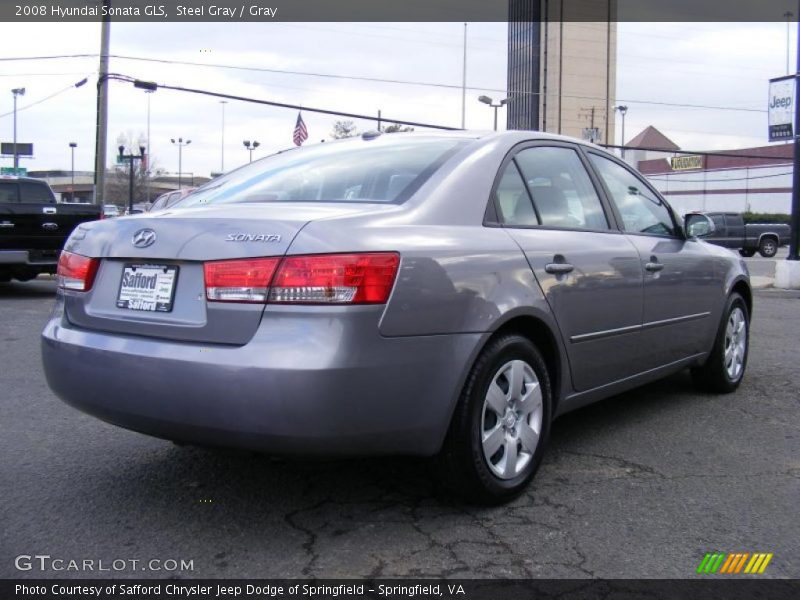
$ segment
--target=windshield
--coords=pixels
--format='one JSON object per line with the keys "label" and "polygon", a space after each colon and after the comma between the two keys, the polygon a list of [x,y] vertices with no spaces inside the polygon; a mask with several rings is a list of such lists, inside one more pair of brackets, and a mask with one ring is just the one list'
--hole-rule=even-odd
{"label": "windshield", "polygon": [[410,197],[441,164],[467,142],[458,138],[431,138],[419,137],[385,143],[381,140],[365,141],[360,139],[340,143],[322,144],[283,152],[258,161],[222,176],[199,188],[180,203],[180,208],[209,204],[257,202],[307,201],[400,203]]}

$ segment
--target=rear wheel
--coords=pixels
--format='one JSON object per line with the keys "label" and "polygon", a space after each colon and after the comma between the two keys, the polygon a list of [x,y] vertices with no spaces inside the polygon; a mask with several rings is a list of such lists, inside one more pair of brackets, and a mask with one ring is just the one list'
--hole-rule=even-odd
{"label": "rear wheel", "polygon": [[551,416],[552,394],[546,366],[535,345],[525,337],[509,333],[491,341],[478,358],[470,374],[458,404],[442,451],[437,459],[439,475],[449,490],[474,501],[486,504],[497,504],[511,499],[523,491],[538,469],[549,434]]}
{"label": "rear wheel", "polygon": [[770,238],[764,237],[761,241],[759,245],[759,252],[762,257],[769,258],[774,257],[777,253],[778,249],[778,245],[777,241],[773,238],[769,237]]}
{"label": "rear wheel", "polygon": [[756,250],[752,249],[741,249],[740,248],[739,253],[742,257],[746,257],[748,258],[754,256]]}
{"label": "rear wheel", "polygon": [[747,363],[749,348],[749,316],[746,304],[740,294],[734,293],[729,297],[721,324],[710,356],[705,365],[692,369],[693,379],[698,388],[704,391],[719,393],[730,393],[737,389],[743,378]]}

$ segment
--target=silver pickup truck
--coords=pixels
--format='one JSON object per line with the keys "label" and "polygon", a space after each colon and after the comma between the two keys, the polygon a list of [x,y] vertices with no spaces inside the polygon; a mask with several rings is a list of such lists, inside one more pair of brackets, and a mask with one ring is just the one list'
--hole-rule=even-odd
{"label": "silver pickup truck", "polygon": [[770,258],[776,255],[779,247],[789,243],[790,235],[790,227],[786,224],[767,224],[745,223],[741,214],[732,212],[705,212],[704,214],[711,218],[715,226],[715,231],[703,238],[707,242],[733,249],[738,249],[740,254],[745,257],[752,257],[757,251],[764,257]]}

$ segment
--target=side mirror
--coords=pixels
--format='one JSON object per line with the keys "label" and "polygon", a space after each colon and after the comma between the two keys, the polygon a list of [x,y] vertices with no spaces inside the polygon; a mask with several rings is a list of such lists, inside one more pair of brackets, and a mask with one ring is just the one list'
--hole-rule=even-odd
{"label": "side mirror", "polygon": [[684,216],[684,229],[688,238],[693,238],[704,237],[710,235],[716,231],[715,225],[712,219],[706,215],[697,213],[691,213]]}

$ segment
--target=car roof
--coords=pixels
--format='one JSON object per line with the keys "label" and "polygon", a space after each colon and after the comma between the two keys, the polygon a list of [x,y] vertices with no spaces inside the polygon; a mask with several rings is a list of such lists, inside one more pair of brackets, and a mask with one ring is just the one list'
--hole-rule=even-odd
{"label": "car roof", "polygon": [[36,183],[44,185],[47,185],[47,182],[41,179],[34,178],[30,177],[9,175],[0,175],[0,182],[5,181],[25,182],[30,183]]}

